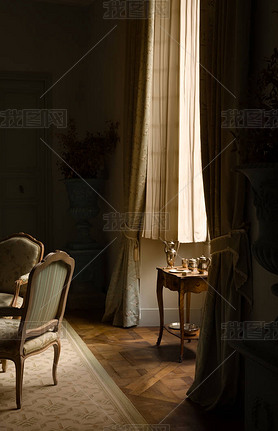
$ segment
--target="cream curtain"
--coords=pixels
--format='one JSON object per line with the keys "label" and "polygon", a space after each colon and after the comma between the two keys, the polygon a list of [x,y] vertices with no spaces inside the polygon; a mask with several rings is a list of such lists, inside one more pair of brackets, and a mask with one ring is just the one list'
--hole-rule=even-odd
{"label": "cream curtain", "polygon": [[170,5],[170,18],[166,19],[158,14],[155,15],[154,26],[154,39],[152,87],[151,127],[149,137],[148,152],[146,200],[146,211],[143,236],[147,238],[169,240],[177,239],[183,243],[205,241],[207,234],[206,219],[201,162],[200,137],[199,78],[199,0],[171,0]]}
{"label": "cream curtain", "polygon": [[127,132],[124,149],[125,160],[124,165],[124,186],[125,210],[129,215],[126,225],[126,229],[123,233],[121,246],[118,253],[118,259],[115,265],[107,295],[105,313],[102,321],[110,321],[117,326],[130,327],[138,324],[139,318],[139,273],[138,269],[139,249],[139,238],[141,231],[141,226],[138,217],[143,214],[145,206],[145,192],[147,157],[147,140],[150,117],[153,59],[154,13],[155,2],[149,1],[149,19],[132,21],[127,22],[128,29],[127,66],[127,116],[125,125]]}

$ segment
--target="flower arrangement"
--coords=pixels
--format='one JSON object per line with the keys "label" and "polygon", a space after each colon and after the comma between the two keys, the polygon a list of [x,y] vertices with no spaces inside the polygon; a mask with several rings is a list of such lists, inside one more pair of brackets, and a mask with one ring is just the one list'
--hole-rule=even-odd
{"label": "flower arrangement", "polygon": [[253,98],[255,99],[255,107],[258,111],[258,115],[261,115],[261,123],[258,128],[250,128],[242,129],[238,136],[238,149],[242,163],[259,162],[278,162],[278,50],[276,47],[271,56],[266,59],[267,66],[258,75],[255,84],[255,89]]}
{"label": "flower arrangement", "polygon": [[68,130],[66,134],[61,133],[57,134],[58,141],[63,147],[62,157],[65,162],[59,161],[58,165],[65,179],[78,178],[77,172],[82,178],[106,178],[107,176],[106,163],[110,155],[114,152],[119,139],[118,131],[119,123],[107,122],[107,129],[102,133],[95,133],[87,132],[85,138],[79,140],[77,133],[76,125],[74,119],[69,120]]}

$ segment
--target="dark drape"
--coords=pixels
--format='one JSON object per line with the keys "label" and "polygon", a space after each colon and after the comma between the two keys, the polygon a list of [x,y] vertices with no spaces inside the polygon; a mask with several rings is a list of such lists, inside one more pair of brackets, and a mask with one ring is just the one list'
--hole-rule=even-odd
{"label": "dark drape", "polygon": [[245,228],[245,182],[242,176],[234,171],[238,161],[238,155],[235,150],[234,137],[229,129],[221,127],[221,116],[225,117],[224,111],[242,108],[248,75],[249,49],[249,34],[252,0],[201,0],[201,141],[204,185],[208,220],[211,242],[212,263],[208,280],[209,285],[204,312],[200,339],[198,347],[195,380],[188,393],[190,399],[209,409],[216,407],[233,405],[236,401],[239,390],[240,362],[238,355],[223,338],[222,325],[230,321],[241,321],[245,301],[252,302],[250,255],[248,237]]}
{"label": "dark drape", "polygon": [[124,194],[126,219],[123,227],[121,243],[107,294],[105,312],[103,321],[112,321],[115,326],[131,327],[139,323],[139,241],[143,214],[145,207],[145,192],[147,168],[147,140],[150,117],[152,62],[153,39],[154,35],[154,3],[151,1],[149,9],[149,19],[143,20],[131,20],[127,22],[127,41],[126,108],[126,121],[124,125],[126,131],[124,141]]}

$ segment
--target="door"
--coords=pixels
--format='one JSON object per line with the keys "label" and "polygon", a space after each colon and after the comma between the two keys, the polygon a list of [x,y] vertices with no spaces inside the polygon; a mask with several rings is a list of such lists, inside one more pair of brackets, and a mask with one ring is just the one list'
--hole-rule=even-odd
{"label": "door", "polygon": [[[0,239],[15,232],[24,232],[30,234],[50,247],[51,239],[51,207],[49,199],[50,193],[50,158],[49,149],[41,142],[40,138],[47,140],[47,129],[37,128],[19,119],[23,114],[22,110],[45,109],[46,99],[40,97],[45,90],[46,80],[37,78],[24,73],[13,76],[0,74],[0,108],[1,114],[0,125]],[[16,114],[16,121],[11,117]]]}

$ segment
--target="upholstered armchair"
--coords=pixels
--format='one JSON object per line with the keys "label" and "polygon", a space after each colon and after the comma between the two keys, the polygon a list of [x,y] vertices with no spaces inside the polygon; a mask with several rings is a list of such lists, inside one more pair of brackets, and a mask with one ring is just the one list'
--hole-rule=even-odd
{"label": "upholstered armchair", "polygon": [[30,235],[23,233],[16,233],[0,241],[0,307],[7,306],[11,306],[20,307],[23,302],[23,298],[20,294],[20,289],[28,284],[28,276],[32,268],[42,259],[44,251],[44,247],[42,243],[34,238]]}
{"label": "upholstered armchair", "polygon": [[[61,348],[60,344],[59,333],[64,313],[69,288],[74,268],[74,261],[67,253],[60,251],[55,251],[57,252],[48,254],[44,260],[36,265],[32,270],[29,277],[25,300],[22,308],[8,307],[4,307],[0,308],[0,359],[12,360],[15,364],[16,372],[16,397],[17,409],[21,408],[21,403],[22,387],[24,364],[25,359],[32,355],[38,354],[53,345],[54,349],[53,375],[54,385],[57,385],[57,366]],[[13,319],[1,318],[1,316],[20,316],[22,319]]]}
{"label": "upholstered armchair", "polygon": [[[0,241],[0,307],[10,306],[21,307],[23,302],[24,290],[27,285],[29,273],[34,266],[43,259],[44,247],[42,243],[34,238],[30,235],[23,233],[16,233]],[[2,366],[4,373],[6,370],[6,361],[2,361]]]}

